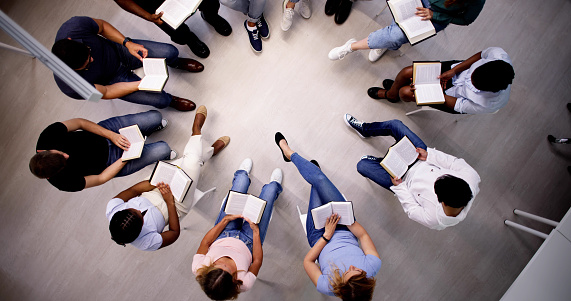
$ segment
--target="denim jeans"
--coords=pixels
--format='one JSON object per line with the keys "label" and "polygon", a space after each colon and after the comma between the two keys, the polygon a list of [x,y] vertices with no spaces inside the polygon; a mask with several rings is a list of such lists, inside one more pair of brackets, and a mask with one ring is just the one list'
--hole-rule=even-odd
{"label": "denim jeans", "polygon": [[[303,158],[297,153],[292,154],[291,159],[303,178],[311,185],[311,189],[306,223],[306,227],[308,243],[312,248],[325,232],[325,228],[319,229],[315,228],[312,215],[311,210],[322,205],[332,202],[342,202],[347,201],[335,186],[320,169],[320,168]],[[348,230],[347,226],[341,225],[337,225],[336,230]]]}
{"label": "denim jeans", "polygon": [[[382,49],[386,48],[390,50],[396,50],[400,48],[402,44],[408,43],[408,39],[404,33],[393,19],[391,25],[371,33],[368,37],[367,42],[370,49]],[[432,23],[435,28],[436,32],[443,30],[449,24],[438,23],[431,20]],[[430,8],[430,4],[428,0],[421,0],[425,8]]]}
{"label": "denim jeans", "polygon": [[[155,110],[150,110],[152,111],[115,117],[104,120],[98,123],[102,127],[116,133],[121,128],[137,124],[139,127],[143,136],[147,136],[154,132],[161,123],[162,117],[161,113]],[[170,148],[168,144],[163,141],[153,143],[145,144],[140,158],[131,160],[126,164],[116,176],[119,177],[129,175],[143,168],[148,165],[160,160],[168,159],[170,155]],[[122,156],[123,150],[108,140],[109,148],[109,153],[107,166],[111,165]]]}
{"label": "denim jeans", "polygon": [[[110,85],[121,82],[132,82],[142,80],[131,71],[143,67],[142,61],[130,54],[127,48],[117,44],[117,51],[121,64],[109,84]],[[172,100],[172,96],[164,91],[159,92],[137,91],[119,98],[126,101],[134,103],[153,106],[157,108],[167,108]],[[168,66],[175,66],[178,61],[178,49],[172,45],[168,44],[144,40],[133,40],[133,42],[143,45],[148,51],[147,58],[166,58],[166,62]]]}
{"label": "denim jeans", "polygon": [[[259,197],[267,202],[265,209],[259,224],[258,224],[261,242],[263,245],[268,228],[273,210],[273,206],[275,201],[283,190],[281,184],[275,181],[273,181],[263,186],[263,187]],[[239,218],[228,223],[228,224],[216,240],[228,237],[234,237],[239,239],[244,242],[251,252],[253,247],[253,232],[248,222],[240,218]],[[245,170],[237,170],[234,175],[233,184],[231,190],[243,193],[247,193],[250,184],[250,180],[248,174]],[[216,226],[223,218],[226,214],[224,211],[227,199],[225,198],[219,214],[215,223]]]}
{"label": "denim jeans", "polygon": [[[400,141],[404,136],[408,137],[415,147],[425,149],[426,151],[427,147],[421,139],[399,120],[392,120],[383,122],[363,123],[363,136],[367,137],[376,136],[392,136],[396,141]],[[357,169],[360,174],[370,179],[379,185],[387,189],[388,189],[393,185],[389,173],[378,163],[380,162],[367,159],[361,159],[357,165]]]}
{"label": "denim jeans", "polygon": [[257,23],[262,15],[264,11],[265,5],[267,0],[220,0],[220,3],[234,10],[239,11],[247,15],[247,21]]}

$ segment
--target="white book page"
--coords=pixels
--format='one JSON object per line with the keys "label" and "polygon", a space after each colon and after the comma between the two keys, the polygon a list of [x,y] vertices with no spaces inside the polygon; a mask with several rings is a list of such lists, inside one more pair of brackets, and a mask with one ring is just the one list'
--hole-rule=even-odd
{"label": "white book page", "polygon": [[177,167],[159,161],[152,178],[150,183],[154,186],[161,182],[168,183],[170,183],[176,171]]}
{"label": "white book page", "polygon": [[337,213],[340,217],[338,224],[347,225],[352,225],[354,222],[352,203],[348,202],[331,202],[332,208],[334,213]]}
{"label": "white book page", "polygon": [[187,184],[190,180],[186,174],[181,170],[177,168],[169,185],[173,194],[173,195],[178,201],[182,201],[181,199],[183,196],[185,192],[187,185]]}
{"label": "white book page", "polygon": [[399,24],[403,29],[409,38],[424,34],[425,33],[434,30],[434,27],[430,21],[428,20],[423,21],[421,17],[417,16],[408,19],[404,21]]}
{"label": "white book page", "polygon": [[143,67],[145,75],[145,76],[154,75],[164,75],[164,76],[168,75],[167,73],[165,59],[163,58],[147,58],[143,59]]}
{"label": "white book page", "polygon": [[318,229],[324,228],[326,223],[326,219],[330,216],[332,215],[333,211],[332,212],[331,202],[327,204],[316,208],[315,208],[311,210],[315,228]]}
{"label": "white book page", "polygon": [[440,84],[426,84],[422,85],[416,86],[415,94],[418,105],[426,104],[443,103],[445,102],[444,94],[440,85]]}
{"label": "white book page", "polygon": [[393,146],[392,147],[392,148],[401,158],[408,165],[412,164],[418,157],[418,153],[416,152],[416,148],[409,139],[405,136],[398,143]]}
{"label": "white book page", "polygon": [[440,75],[441,67],[441,63],[415,63],[414,66],[414,85],[431,84],[439,84],[438,76]]}
{"label": "white book page", "polygon": [[175,0],[166,0],[156,11],[156,15],[163,11],[164,13],[161,19],[175,29],[183,23],[189,15],[193,12],[190,8]]}
{"label": "white book page", "polygon": [[261,215],[261,211],[265,208],[265,201],[262,200],[254,196],[250,195],[248,195],[247,201],[244,207],[243,212],[242,214],[249,219],[255,223],[256,223],[260,222],[258,220]]}
{"label": "white book page", "polygon": [[405,163],[393,148],[391,148],[383,160],[382,159],[381,165],[394,176],[401,178],[406,172],[408,168],[408,164]]}
{"label": "white book page", "polygon": [[141,152],[144,145],[144,138],[137,125],[131,126],[119,129],[119,133],[127,138],[130,143],[130,146],[128,150],[123,152],[122,159],[132,158],[131,159],[140,157]]}
{"label": "white book page", "polygon": [[243,194],[230,191],[227,202],[226,206],[225,211],[228,214],[232,214],[241,215],[246,204],[248,197],[248,195]]}
{"label": "white book page", "polygon": [[142,90],[162,90],[162,88],[164,83],[168,78],[167,76],[159,75],[146,75],[141,81],[138,87]]}
{"label": "white book page", "polygon": [[419,7],[423,7],[422,3],[418,0],[390,0],[389,5],[393,8],[392,11],[397,22],[401,22],[411,17],[415,16],[416,8]]}

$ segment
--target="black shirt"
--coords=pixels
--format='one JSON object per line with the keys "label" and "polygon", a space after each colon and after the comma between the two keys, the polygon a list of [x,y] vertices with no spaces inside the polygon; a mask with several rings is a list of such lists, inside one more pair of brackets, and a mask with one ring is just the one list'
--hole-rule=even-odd
{"label": "black shirt", "polygon": [[107,166],[107,162],[109,154],[109,147],[108,140],[105,138],[87,131],[79,131],[69,132],[66,126],[60,122],[56,122],[47,127],[40,135],[37,143],[36,150],[56,150],[61,151],[69,155],[64,169],[54,176],[48,179],[51,184],[60,190],[65,191],[79,191],[85,188],[86,182],[84,177],[90,175],[96,175],[101,173]]}

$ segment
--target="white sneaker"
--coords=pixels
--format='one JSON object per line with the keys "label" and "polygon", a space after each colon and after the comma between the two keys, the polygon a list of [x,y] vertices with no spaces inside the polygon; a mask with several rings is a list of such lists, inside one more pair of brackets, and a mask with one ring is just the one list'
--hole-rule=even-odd
{"label": "white sneaker", "polygon": [[178,156],[178,154],[175,150],[171,149],[169,160],[173,160],[177,158]]}
{"label": "white sneaker", "polygon": [[282,183],[283,175],[282,171],[280,168],[276,168],[272,173],[270,180],[270,182],[276,181],[276,182],[280,184]]}
{"label": "white sneaker", "polygon": [[238,170],[243,170],[247,172],[249,174],[251,171],[253,164],[252,160],[249,158],[247,158],[243,160]]}
{"label": "white sneaker", "polygon": [[385,53],[387,49],[385,48],[383,49],[374,49],[370,50],[368,58],[370,62],[375,62],[380,59],[381,56]]}
{"label": "white sneaker", "polygon": [[299,8],[299,12],[302,17],[306,19],[308,19],[310,18],[312,14],[310,0],[302,0],[298,3],[300,4]]}
{"label": "white sneaker", "polygon": [[350,46],[353,43],[357,42],[356,39],[349,39],[344,45],[334,48],[329,52],[328,56],[330,60],[340,60],[344,58],[347,54],[353,52],[353,51]]}
{"label": "white sneaker", "polygon": [[284,0],[283,5],[283,14],[281,23],[281,27],[283,31],[288,31],[290,28],[293,22],[294,10],[291,8],[286,8],[286,4],[290,1],[288,0]]}

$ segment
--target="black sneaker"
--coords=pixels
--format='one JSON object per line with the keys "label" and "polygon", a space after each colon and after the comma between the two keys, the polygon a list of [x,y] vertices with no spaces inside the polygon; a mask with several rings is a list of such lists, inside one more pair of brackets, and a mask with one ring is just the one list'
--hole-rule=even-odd
{"label": "black sneaker", "polygon": [[259,31],[256,27],[256,29],[252,31],[248,30],[247,23],[247,21],[244,21],[244,26],[248,34],[249,39],[251,46],[251,47],[254,51],[258,53],[262,52],[262,42],[260,39],[259,35]]}
{"label": "black sneaker", "polygon": [[270,36],[270,31],[269,26],[266,21],[263,15],[263,13],[256,25],[259,31],[260,36],[264,39],[268,39]]}
{"label": "black sneaker", "polygon": [[368,138],[363,135],[363,122],[356,119],[356,118],[349,114],[345,114],[344,116],[344,120],[347,125],[351,128],[354,129],[361,138]]}
{"label": "black sneaker", "polygon": [[378,162],[382,161],[382,158],[375,157],[370,155],[365,155],[361,157],[361,160],[369,160],[373,161]]}

